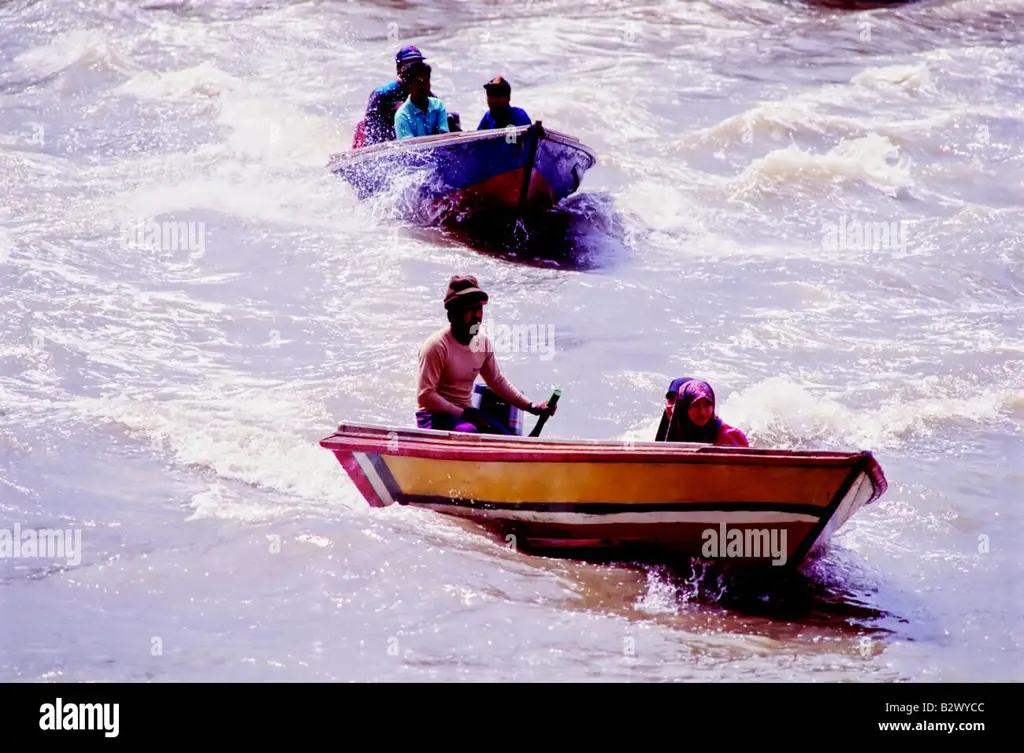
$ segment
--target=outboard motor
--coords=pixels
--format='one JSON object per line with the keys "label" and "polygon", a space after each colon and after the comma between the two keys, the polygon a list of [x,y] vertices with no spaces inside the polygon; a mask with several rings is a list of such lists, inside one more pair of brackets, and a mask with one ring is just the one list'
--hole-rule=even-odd
{"label": "outboard motor", "polygon": [[508,428],[511,434],[519,436],[523,435],[522,413],[520,409],[502,400],[485,384],[474,384],[472,399],[472,405],[483,413],[489,418]]}

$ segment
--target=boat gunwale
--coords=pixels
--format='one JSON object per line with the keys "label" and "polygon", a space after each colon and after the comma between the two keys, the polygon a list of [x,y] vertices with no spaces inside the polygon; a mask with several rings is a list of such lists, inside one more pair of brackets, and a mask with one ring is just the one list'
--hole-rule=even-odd
{"label": "boat gunwale", "polygon": [[[728,465],[743,466],[782,466],[792,468],[826,468],[844,467],[854,471],[857,465],[867,465],[874,461],[867,453],[838,458],[811,456],[710,454],[652,454],[640,456],[634,451],[595,452],[564,450],[533,450],[513,451],[494,449],[425,447],[390,450],[378,443],[369,442],[345,443],[341,446],[332,445],[330,439],[321,440],[321,446],[334,452],[370,453],[394,457],[413,457],[442,462],[559,463],[606,463]],[[866,467],[857,472],[867,472]]]}
{"label": "boat gunwale", "polygon": [[420,429],[408,430],[375,425],[339,424],[338,431],[319,441],[320,446],[336,452],[366,452],[389,456],[410,456],[442,461],[569,462],[713,463],[743,465],[786,465],[792,467],[855,467],[861,464],[866,472],[872,463],[882,470],[870,450],[850,451],[780,450],[721,446],[685,443],[643,442],[627,447],[615,440],[595,440],[547,439],[453,432]]}
{"label": "boat gunwale", "polygon": [[[475,141],[505,139],[509,132],[505,129],[489,129],[481,131],[465,131],[387,141],[365,147],[336,153],[330,156],[327,168],[333,171],[350,166],[370,157],[405,152],[419,152],[440,147]],[[593,150],[577,139],[565,133],[544,128],[542,140],[550,140],[561,145],[578,150],[586,154],[592,161],[591,167],[598,161]],[[533,125],[517,127],[513,132],[518,136],[524,134]]]}

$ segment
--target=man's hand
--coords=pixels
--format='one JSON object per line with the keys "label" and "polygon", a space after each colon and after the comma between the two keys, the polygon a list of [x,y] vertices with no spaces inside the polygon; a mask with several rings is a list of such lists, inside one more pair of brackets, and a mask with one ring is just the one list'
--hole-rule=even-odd
{"label": "man's hand", "polygon": [[486,416],[478,409],[470,406],[463,408],[461,419],[474,425],[479,430],[484,431],[489,429],[493,426]]}
{"label": "man's hand", "polygon": [[557,410],[557,404],[553,409],[549,407],[546,401],[539,404],[535,404],[531,402],[530,407],[526,410],[530,413],[538,416],[548,414],[553,416]]}

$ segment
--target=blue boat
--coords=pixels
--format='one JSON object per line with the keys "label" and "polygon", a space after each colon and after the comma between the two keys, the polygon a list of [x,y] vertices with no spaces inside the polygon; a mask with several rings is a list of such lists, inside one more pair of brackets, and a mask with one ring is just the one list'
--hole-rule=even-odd
{"label": "blue boat", "polygon": [[448,210],[461,212],[487,210],[511,211],[521,215],[548,210],[578,190],[585,174],[597,161],[590,148],[568,135],[545,129],[539,121],[531,125],[497,130],[465,131],[385,142],[333,155],[327,168],[349,181],[360,200],[387,191],[401,179],[410,180],[417,186],[418,198],[444,213]]}

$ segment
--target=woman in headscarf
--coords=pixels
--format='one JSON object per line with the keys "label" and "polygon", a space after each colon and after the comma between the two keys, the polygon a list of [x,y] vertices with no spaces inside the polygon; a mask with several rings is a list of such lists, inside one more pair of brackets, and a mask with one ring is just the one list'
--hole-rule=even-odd
{"label": "woman in headscarf", "polygon": [[749,447],[748,441],[743,432],[724,423],[716,414],[716,401],[714,392],[707,382],[688,377],[683,377],[672,381],[666,393],[666,406],[654,441],[706,443],[723,446]]}

